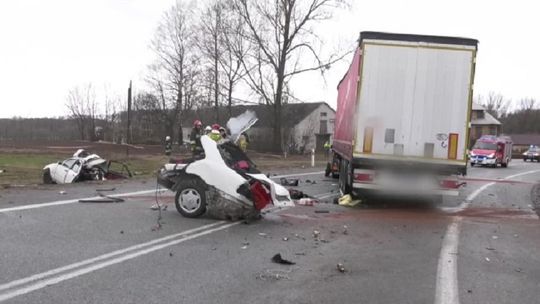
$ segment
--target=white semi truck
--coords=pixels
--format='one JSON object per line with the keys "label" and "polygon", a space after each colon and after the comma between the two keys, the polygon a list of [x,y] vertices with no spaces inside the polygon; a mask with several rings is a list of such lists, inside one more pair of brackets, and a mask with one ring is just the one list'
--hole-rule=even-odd
{"label": "white semi truck", "polygon": [[339,174],[341,192],[363,196],[378,193],[457,195],[461,184],[457,177],[466,174],[469,136],[476,55],[478,40],[463,38],[374,32],[362,32],[351,66],[339,84],[333,148],[333,160],[329,167],[335,175]]}

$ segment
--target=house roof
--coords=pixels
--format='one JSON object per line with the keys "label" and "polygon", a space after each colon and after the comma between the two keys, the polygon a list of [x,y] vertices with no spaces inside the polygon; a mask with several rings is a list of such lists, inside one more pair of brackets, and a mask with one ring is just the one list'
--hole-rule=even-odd
{"label": "house roof", "polygon": [[485,109],[482,105],[473,102],[472,109],[474,111],[480,111],[484,112],[484,117],[482,118],[471,119],[471,124],[474,125],[501,125],[501,122],[499,121],[495,118],[488,112]]}
{"label": "house roof", "polygon": [[[291,127],[296,125],[318,108],[323,105],[326,105],[331,111],[335,111],[324,102],[318,102],[314,103],[299,103],[285,104],[282,106],[283,122],[284,127]],[[254,111],[258,119],[255,127],[272,127],[273,123],[273,106],[261,104],[262,105],[238,105],[232,107],[232,117],[237,116],[248,110]],[[182,121],[182,127],[191,127],[194,120],[197,119],[202,120],[203,126],[212,125],[215,121],[215,108],[205,108],[203,109],[194,110],[186,112]],[[220,124],[225,124],[229,117],[227,107],[221,106],[219,109]]]}
{"label": "house roof", "polygon": [[540,147],[540,134],[509,134],[506,136],[509,136],[512,140],[515,145],[539,145]]}
{"label": "house roof", "polygon": [[485,110],[485,108],[481,105],[475,102],[473,102],[472,106],[472,110]]}

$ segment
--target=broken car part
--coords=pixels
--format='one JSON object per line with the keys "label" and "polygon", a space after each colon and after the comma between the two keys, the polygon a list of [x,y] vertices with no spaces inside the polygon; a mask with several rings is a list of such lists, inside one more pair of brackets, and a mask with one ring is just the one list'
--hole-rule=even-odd
{"label": "broken car part", "polygon": [[280,264],[289,265],[293,265],[297,264],[293,262],[282,258],[281,254],[277,253],[279,254],[275,254],[272,258],[272,262]]}

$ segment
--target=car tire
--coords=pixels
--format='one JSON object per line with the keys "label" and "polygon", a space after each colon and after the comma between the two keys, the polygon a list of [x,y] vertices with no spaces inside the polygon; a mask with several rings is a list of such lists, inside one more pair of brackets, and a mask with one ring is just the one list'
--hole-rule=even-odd
{"label": "car tire", "polygon": [[202,215],[206,212],[206,186],[200,179],[194,178],[189,178],[180,181],[173,187],[176,192],[175,199],[175,204],[177,211],[185,217],[192,218],[196,218]]}
{"label": "car tire", "polygon": [[43,183],[46,184],[53,184],[56,182],[54,182],[50,173],[50,169],[45,169],[43,173]]}
{"label": "car tire", "polygon": [[472,168],[473,166],[474,168],[475,164],[471,162],[470,164]]}

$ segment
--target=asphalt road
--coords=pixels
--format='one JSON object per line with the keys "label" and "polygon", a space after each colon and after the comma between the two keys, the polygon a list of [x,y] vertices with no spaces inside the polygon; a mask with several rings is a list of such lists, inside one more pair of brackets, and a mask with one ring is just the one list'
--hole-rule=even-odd
{"label": "asphalt road", "polygon": [[[351,208],[330,204],[337,193],[336,180],[323,177],[321,173],[300,176],[301,185],[297,188],[321,199],[314,207],[302,206],[269,212],[259,221],[251,223],[217,221],[209,218],[187,219],[177,213],[172,202],[172,193],[164,192],[158,198],[170,206],[163,213],[162,228],[156,230],[157,212],[149,208],[155,201],[153,181],[135,181],[101,184],[58,185],[36,189],[9,189],[0,191],[0,302],[11,303],[383,303],[540,303],[540,222],[533,208],[539,192],[534,185],[540,178],[540,164],[514,161],[508,169],[470,168],[467,186],[459,197],[445,199],[442,205],[410,202],[388,201]],[[79,198],[95,196],[95,189],[115,187],[114,194],[124,194],[125,203],[98,204],[78,203]],[[275,264],[270,259],[277,253],[297,264],[291,266]],[[335,266],[342,263],[346,271],[342,274]],[[316,184],[306,183],[305,179],[316,180]]]}

